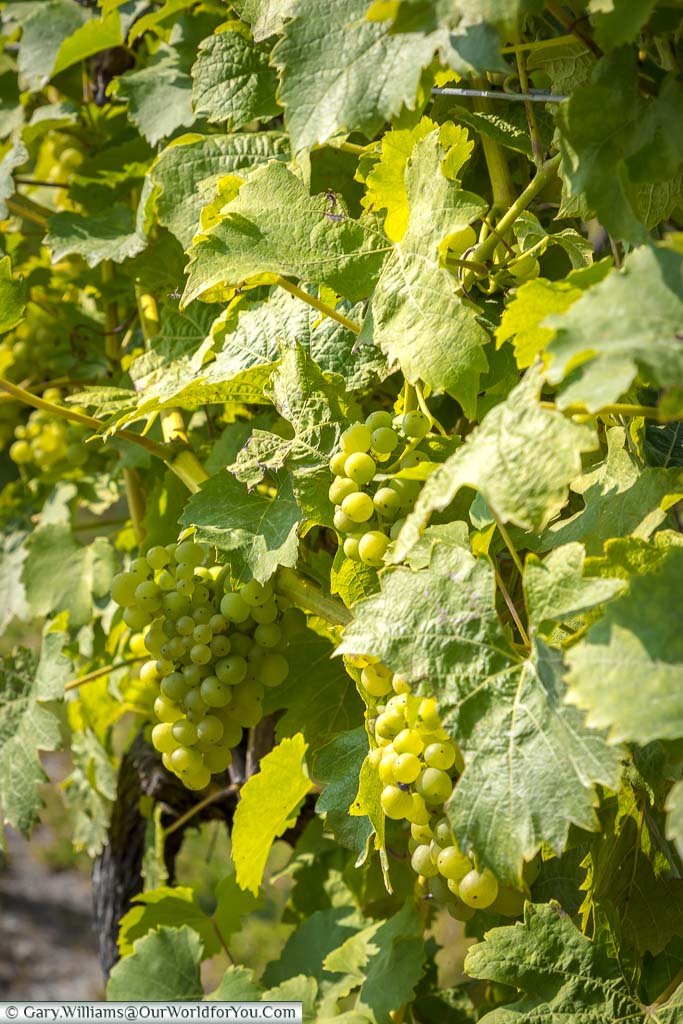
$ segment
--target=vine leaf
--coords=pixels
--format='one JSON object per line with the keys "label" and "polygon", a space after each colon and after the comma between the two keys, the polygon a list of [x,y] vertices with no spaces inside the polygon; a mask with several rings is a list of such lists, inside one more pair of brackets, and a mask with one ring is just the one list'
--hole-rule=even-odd
{"label": "vine leaf", "polygon": [[311,196],[303,182],[282,163],[273,162],[254,172],[227,206],[218,223],[196,236],[191,248],[187,282],[182,302],[186,304],[217,286],[229,289],[254,279],[259,283],[273,280],[266,275],[290,276],[316,284],[325,284],[353,302],[363,298],[372,290],[387,247],[386,241],[370,220],[358,221],[349,218],[336,198],[334,219],[330,219],[330,200],[327,194]]}
{"label": "vine leaf", "polygon": [[214,546],[226,555],[236,579],[244,581],[253,578],[264,584],[280,566],[293,567],[297,562],[298,546],[297,529],[302,520],[302,514],[295,497],[290,476],[282,473],[274,479],[274,493],[261,493],[257,490],[251,491],[226,470],[205,481],[198,493],[192,496],[185,507],[180,521],[183,526],[194,526],[199,540]]}
{"label": "vine leaf", "polygon": [[297,808],[312,786],[306,770],[304,759],[307,747],[302,735],[298,734],[291,738],[285,738],[261,760],[259,772],[251,776],[240,792],[240,799],[234,818],[232,837],[232,851],[238,885],[257,896],[272,843],[296,818]]}
{"label": "vine leaf", "polygon": [[540,627],[543,623],[565,621],[614,598],[627,588],[626,582],[618,579],[584,578],[583,572],[586,555],[584,547],[578,543],[570,543],[555,549],[542,561],[533,554],[527,556],[524,569],[524,583],[525,601],[530,624]]}
{"label": "vine leaf", "polygon": [[0,161],[0,219],[5,220],[8,216],[8,210],[6,200],[15,193],[15,184],[13,176],[13,171],[28,160],[28,152],[22,141],[17,141],[9,148]]}
{"label": "vine leaf", "polygon": [[609,740],[614,743],[629,740],[643,745],[655,739],[675,739],[683,734],[683,695],[679,684],[683,667],[683,640],[677,607],[670,596],[678,590],[683,571],[683,547],[673,546],[665,550],[654,570],[632,578],[627,593],[607,606],[604,615],[567,654],[569,669],[567,677],[568,699],[586,711],[586,721],[592,728],[609,729]]}
{"label": "vine leaf", "polygon": [[269,120],[280,112],[275,99],[277,80],[274,70],[269,66],[269,47],[256,45],[239,30],[228,24],[200,44],[196,61],[192,68],[192,99],[196,115],[205,115],[210,123],[226,123],[230,130],[238,129],[250,121]]}
{"label": "vine leaf", "polygon": [[621,270],[614,270],[603,280],[590,289],[565,312],[549,317],[543,325],[556,331],[546,350],[549,358],[548,379],[555,384],[565,383],[557,403],[562,406],[581,402],[592,412],[616,401],[630,386],[639,372],[652,384],[665,388],[683,388],[683,347],[677,337],[683,318],[683,286],[681,282],[682,254],[664,247],[644,246],[628,254]]}
{"label": "vine leaf", "polygon": [[313,761],[312,770],[314,777],[322,783],[323,791],[316,804],[316,813],[325,815],[326,826],[331,829],[339,843],[355,852],[360,859],[365,854],[368,842],[374,831],[368,817],[353,817],[349,815],[349,808],[356,796],[357,782],[363,762],[368,752],[368,740],[365,728],[361,726],[338,734],[319,749]]}
{"label": "vine leaf", "polygon": [[135,941],[133,952],[119,961],[112,969],[106,991],[107,999],[111,1001],[145,1001],[202,1000],[204,995],[200,977],[200,967],[203,946],[200,936],[188,926],[178,928],[162,927]]}
{"label": "vine leaf", "polygon": [[466,768],[446,809],[459,842],[508,882],[519,882],[523,860],[531,859],[544,841],[558,852],[566,845],[570,821],[588,830],[597,829],[595,782],[615,788],[619,775],[618,754],[607,746],[601,735],[584,727],[580,713],[563,705],[562,655],[539,641],[525,660],[512,649],[496,615],[494,573],[486,560],[473,558],[466,550],[435,545],[429,567],[418,572],[399,567],[384,576],[381,593],[355,605],[353,622],[345,629],[338,652],[375,655],[395,671],[403,674],[424,694],[436,696],[444,725],[463,748]]}
{"label": "vine leaf", "polygon": [[464,968],[471,977],[493,981],[520,989],[522,994],[518,1000],[481,1017],[483,1024],[529,1024],[540,1019],[555,1024],[571,1019],[580,1006],[582,1019],[589,1024],[617,1024],[622,1021],[658,1024],[679,1024],[683,1013],[683,991],[679,988],[666,1003],[648,1009],[640,1003],[630,981],[622,972],[620,963],[611,957],[609,943],[600,936],[592,941],[578,931],[571,919],[555,902],[545,905],[526,904],[524,923],[487,931],[485,940],[469,949]]}
{"label": "vine leaf", "polygon": [[209,1000],[228,1001],[238,1000],[257,1001],[261,999],[262,989],[255,980],[252,971],[240,965],[231,965],[226,971],[217,988],[207,997]]}
{"label": "vine leaf", "polygon": [[235,0],[234,7],[239,14],[240,18],[250,24],[254,39],[259,42],[281,32],[285,21],[289,16],[295,0]]}
{"label": "vine leaf", "polygon": [[106,539],[101,536],[88,546],[82,546],[74,538],[69,527],[59,522],[36,529],[26,543],[28,554],[23,566],[22,577],[30,610],[34,616],[43,616],[64,611],[68,612],[70,628],[86,625],[93,616],[93,597],[102,597],[108,593],[114,570],[114,551]]}
{"label": "vine leaf", "polygon": [[530,372],[504,401],[489,411],[478,428],[469,435],[464,444],[435,471],[427,481],[399,536],[393,556],[394,561],[402,560],[415,544],[433,512],[447,508],[462,487],[473,487],[479,491],[494,514],[504,522],[510,522],[526,530],[539,531],[557,514],[566,502],[570,482],[581,472],[581,453],[597,447],[597,438],[590,428],[572,422],[559,413],[542,407],[537,398],[541,383],[538,372]]}
{"label": "vine leaf", "polygon": [[295,151],[313,147],[341,132],[358,129],[370,139],[382,125],[405,106],[411,110],[415,109],[422,70],[431,60],[435,47],[432,39],[419,33],[392,36],[385,25],[364,20],[367,7],[367,0],[295,0],[290,9],[291,16],[284,26],[284,35],[273,50],[273,60],[280,72],[280,101],[285,108],[285,121]]}
{"label": "vine leaf", "polygon": [[49,219],[49,229],[43,243],[51,250],[53,264],[67,256],[74,255],[82,256],[90,267],[95,267],[106,259],[118,263],[137,255],[146,247],[146,239],[137,232],[133,212],[123,205],[116,205],[100,213],[87,217],[77,213],[67,212],[57,213]]}
{"label": "vine leaf", "polygon": [[9,256],[5,256],[0,259],[0,334],[11,330],[19,324],[24,316],[26,305],[26,286],[21,278],[14,278],[12,274],[11,260]]}
{"label": "vine leaf", "polygon": [[37,752],[57,750],[61,744],[59,720],[45,704],[63,698],[65,682],[71,673],[70,663],[61,653],[65,638],[64,634],[48,627],[44,634],[39,660],[31,650],[19,649],[13,656],[4,659],[0,668],[0,800],[5,820],[27,836],[38,819],[43,804],[37,787],[47,780]]}
{"label": "vine leaf", "polygon": [[666,803],[667,819],[666,828],[668,838],[675,842],[680,857],[683,856],[683,781],[678,781],[671,789],[668,795]]}
{"label": "vine leaf", "polygon": [[111,808],[116,796],[117,779],[113,764],[106,750],[92,730],[86,727],[79,728],[76,714],[72,715],[70,710],[76,706],[76,702],[67,705],[72,731],[71,748],[72,770],[62,785],[65,800],[70,807],[73,821],[72,841],[75,849],[84,850],[92,857],[97,856],[107,840]]}
{"label": "vine leaf", "polygon": [[404,376],[412,383],[422,381],[437,391],[446,391],[458,400],[468,416],[473,417],[480,376],[488,367],[483,348],[489,337],[475,317],[475,312],[455,294],[455,283],[449,272],[441,265],[440,246],[450,235],[480,217],[486,208],[484,200],[463,190],[445,175],[443,165],[450,155],[442,146],[437,130],[416,142],[405,171],[405,185],[410,213],[407,230],[387,257],[374,292],[360,339],[372,340],[382,348],[392,364],[400,364]]}
{"label": "vine leaf", "polygon": [[182,128],[192,126],[196,118],[192,105],[192,80],[179,53],[162,43],[146,66],[114,78],[112,88],[116,96],[127,102],[128,118],[137,128],[142,136],[153,146]]}
{"label": "vine leaf", "polygon": [[342,946],[345,940],[354,936],[368,922],[354,906],[334,906],[314,912],[304,919],[290,935],[279,957],[267,965],[263,977],[263,983],[273,987],[301,974],[313,977],[319,984],[334,981],[334,976],[324,968],[325,959],[328,954]]}
{"label": "vine leaf", "polygon": [[[58,53],[62,44],[89,20],[90,14],[86,9],[67,0],[42,0],[42,2],[19,3],[12,4],[3,14],[3,21],[15,22],[21,27],[22,33],[19,49],[18,68],[25,80],[29,91],[37,91],[48,83]],[[45,30],[49,23],[49,31]]]}

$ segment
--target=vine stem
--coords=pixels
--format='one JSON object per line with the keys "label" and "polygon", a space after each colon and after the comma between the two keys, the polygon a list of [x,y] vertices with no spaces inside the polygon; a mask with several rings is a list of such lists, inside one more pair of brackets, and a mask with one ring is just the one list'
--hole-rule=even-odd
{"label": "vine stem", "polygon": [[496,523],[496,525],[507,548],[519,573],[523,578],[523,566],[519,555],[501,519],[497,515],[491,508],[491,513]]}
{"label": "vine stem", "polygon": [[147,660],[149,655],[138,656],[99,668],[83,676],[71,680],[66,683],[64,687],[65,692],[76,689],[85,684],[93,681],[118,669]]}
{"label": "vine stem", "polygon": [[6,205],[8,210],[13,214],[38,225],[45,230],[48,225],[48,220],[53,211],[47,209],[34,202],[26,197],[13,196],[6,199]]}
{"label": "vine stem", "polygon": [[670,998],[683,983],[683,967],[676,975],[651,1006],[647,1007],[642,1008],[648,1010],[661,1006],[667,1002]]}
{"label": "vine stem", "polygon": [[[525,100],[524,104],[531,141],[533,159],[537,169],[541,166],[543,159],[543,148],[534,107],[532,102]],[[529,93],[529,84],[524,53],[519,48],[515,54],[520,84],[522,93]],[[517,36],[517,42],[521,41]]]}
{"label": "vine stem", "polygon": [[318,585],[292,569],[283,568],[278,572],[277,583],[277,589],[281,595],[288,598],[301,607],[322,618],[332,625],[343,626],[347,625],[352,619],[352,614],[341,601],[330,595],[326,595]]}
{"label": "vine stem", "polygon": [[[534,199],[555,175],[562,157],[558,154],[545,162],[529,184],[510,206],[496,226],[497,235],[502,235],[513,226],[519,215],[524,212]],[[499,240],[496,234],[491,234],[477,246],[472,254],[472,259],[478,262],[485,262],[490,259],[495,250]]]}
{"label": "vine stem", "polygon": [[494,562],[493,566],[496,582],[499,588],[512,617],[516,625],[523,642],[527,648],[531,648],[530,639],[504,582]]}
{"label": "vine stem", "polygon": [[500,52],[504,54],[511,53],[515,53],[526,50],[531,51],[540,50],[556,46],[565,44],[572,41],[576,38],[574,33],[569,33],[547,39],[527,41],[508,45],[502,48]]}
{"label": "vine stem", "polygon": [[583,415],[590,416],[607,415],[640,417],[657,420],[661,422],[675,422],[683,420],[683,413],[678,413],[669,417],[663,417],[659,409],[635,404],[626,404],[618,403],[604,406],[595,412],[591,412],[583,405],[569,405],[560,410],[553,402],[540,402],[543,408],[549,409],[571,415]]}
{"label": "vine stem", "polygon": [[209,794],[182,815],[172,824],[164,830],[166,836],[172,834],[185,826],[184,825],[204,809],[214,803],[218,802],[226,797],[235,793],[240,789],[238,784],[233,783],[228,786]]}
{"label": "vine stem", "polygon": [[[514,204],[516,196],[514,185],[505,153],[502,147],[487,135],[482,134],[480,138],[492,188],[493,209],[504,209]],[[474,97],[472,101],[474,110],[484,114],[493,114],[493,108],[489,97]],[[484,87],[486,83],[478,79],[475,84]],[[477,262],[481,262],[474,252],[474,257]]]}
{"label": "vine stem", "polygon": [[362,327],[314,296],[309,294],[299,287],[282,276],[278,276],[276,280],[276,284],[283,289],[315,309],[334,320],[353,332],[354,334],[359,335]]}

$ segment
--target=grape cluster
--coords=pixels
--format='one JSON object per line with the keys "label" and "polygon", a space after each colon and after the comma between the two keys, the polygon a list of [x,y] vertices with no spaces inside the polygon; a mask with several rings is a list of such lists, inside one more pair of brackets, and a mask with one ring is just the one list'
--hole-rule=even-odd
{"label": "grape cluster", "polygon": [[510,887],[500,885],[491,870],[478,871],[469,855],[460,850],[443,807],[453,792],[454,781],[464,768],[463,754],[442,726],[436,700],[413,695],[408,680],[377,662],[362,658],[361,681],[365,691],[378,702],[369,723],[376,745],[369,755],[382,783],[381,806],[387,818],[410,821],[409,848],[413,870],[425,880],[433,897],[446,906],[454,918],[465,922],[478,910],[488,908],[513,916],[522,911],[523,895]]}
{"label": "grape cluster", "polygon": [[[374,567],[381,566],[390,540],[395,538],[419,494],[422,482],[395,475],[429,460],[429,456],[418,447],[430,432],[430,420],[418,409],[396,417],[385,411],[372,412],[363,423],[355,423],[342,433],[340,450],[334,454],[329,463],[331,472],[335,475],[328,492],[329,500],[335,505],[334,526],[344,538],[343,549],[347,557]],[[391,460],[387,472],[378,472],[378,466]]]}
{"label": "grape cluster", "polygon": [[[64,476],[69,470],[77,470],[87,462],[90,452],[85,442],[88,433],[86,429],[55,416],[46,410],[36,409],[30,415],[27,422],[16,426],[14,432],[15,440],[9,450],[10,458],[19,466],[29,471],[48,477]],[[45,400],[58,405],[62,398],[60,389],[50,388],[43,393]]]}
{"label": "grape cluster", "polygon": [[129,570],[114,577],[111,590],[113,600],[123,607],[123,620],[133,631],[143,631],[145,648],[151,658],[140,668],[140,681],[156,686],[152,741],[167,768],[177,774],[189,789],[204,789],[213,774],[225,771],[232,761],[231,750],[239,744],[244,729],[256,726],[263,716],[262,704],[265,688],[281,685],[290,670],[285,653],[284,637],[298,631],[306,623],[302,612],[276,597],[271,583],[260,585],[256,580],[231,588],[224,567],[216,566],[208,548],[189,539],[173,545],[152,547],[145,556],[134,559]]}

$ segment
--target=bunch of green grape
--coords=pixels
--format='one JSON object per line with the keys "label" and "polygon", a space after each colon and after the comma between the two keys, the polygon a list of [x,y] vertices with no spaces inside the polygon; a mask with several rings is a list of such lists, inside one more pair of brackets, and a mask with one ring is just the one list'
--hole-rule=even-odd
{"label": "bunch of green grape", "polygon": [[[363,423],[355,423],[342,433],[340,450],[333,455],[329,464],[334,477],[328,493],[330,501],[335,505],[334,526],[344,538],[343,549],[346,556],[374,567],[381,566],[390,540],[395,539],[408,513],[412,508],[421,490],[422,482],[396,475],[429,460],[428,454],[420,449],[420,445],[430,433],[431,426],[429,418],[417,409],[396,417],[385,411],[372,412]],[[381,465],[390,462],[383,473]]]}
{"label": "bunch of green grape", "polygon": [[433,698],[413,695],[407,680],[379,663],[362,658],[361,683],[371,698],[378,702],[370,720],[370,727],[376,745],[369,756],[382,784],[381,805],[386,817],[410,822],[409,850],[413,869],[425,882],[434,898],[447,907],[452,916],[461,921],[469,920],[477,909],[487,909],[513,917],[522,912],[524,895],[511,887],[501,886],[490,869],[478,870],[471,857],[458,846],[444,807],[453,792],[454,782],[464,769],[464,760],[460,749],[442,726],[437,704]]}
{"label": "bunch of green grape", "polygon": [[[30,415],[27,422],[16,426],[14,432],[15,440],[9,450],[10,458],[29,475],[40,475],[48,479],[60,478],[72,471],[81,469],[89,459],[90,451],[85,442],[88,435],[87,429],[69,422],[42,409],[36,409]],[[61,403],[62,395],[59,389],[47,388],[43,396],[46,401],[56,404]]]}
{"label": "bunch of green grape", "polygon": [[290,671],[285,651],[285,639],[306,624],[304,614],[275,595],[271,583],[261,584],[254,580],[232,588],[225,567],[216,565],[212,549],[189,538],[177,544],[152,547],[145,556],[134,559],[128,571],[113,577],[111,596],[123,609],[123,620],[133,631],[141,631],[150,659],[139,669],[142,683],[156,686],[152,743],[162,755],[164,765],[193,790],[204,789],[213,774],[225,771],[231,763],[233,750],[240,742],[244,729],[255,727],[263,716],[262,702],[266,688],[281,685]]}

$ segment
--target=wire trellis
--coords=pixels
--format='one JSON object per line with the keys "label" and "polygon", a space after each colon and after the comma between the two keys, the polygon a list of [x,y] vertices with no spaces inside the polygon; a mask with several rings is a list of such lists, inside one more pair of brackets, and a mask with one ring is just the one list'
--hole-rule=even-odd
{"label": "wire trellis", "polygon": [[432,88],[431,93],[435,95],[466,97],[473,97],[514,102],[529,102],[560,103],[569,98],[565,95],[552,94],[541,91],[534,90],[526,93],[506,92],[499,90],[482,90],[452,87],[443,87],[441,88]]}

